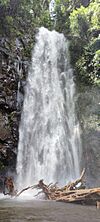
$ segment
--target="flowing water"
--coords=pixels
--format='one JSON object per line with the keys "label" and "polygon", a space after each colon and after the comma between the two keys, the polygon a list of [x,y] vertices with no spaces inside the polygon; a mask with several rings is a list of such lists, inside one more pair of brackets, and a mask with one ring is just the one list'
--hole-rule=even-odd
{"label": "flowing water", "polygon": [[33,51],[32,56],[32,63],[28,75],[25,96],[19,132],[19,136],[18,155],[17,161],[18,185],[23,187],[34,183],[43,178],[46,183],[58,181],[61,185],[69,181],[78,177],[80,173],[79,161],[81,157],[81,150],[80,133],[79,124],[75,112],[75,85],[73,79],[73,74],[69,62],[68,43],[63,35],[58,33],[54,31],[51,32],[44,28],[40,28],[38,33],[36,37],[36,44]]}

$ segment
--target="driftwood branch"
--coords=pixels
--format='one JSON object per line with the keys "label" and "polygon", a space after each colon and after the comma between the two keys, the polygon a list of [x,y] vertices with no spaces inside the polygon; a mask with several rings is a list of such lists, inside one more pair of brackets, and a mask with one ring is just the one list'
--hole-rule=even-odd
{"label": "driftwood branch", "polygon": [[23,193],[24,191],[28,190],[34,186],[29,186],[25,188],[20,191],[16,194],[16,198],[17,197]]}
{"label": "driftwood branch", "polygon": [[86,189],[85,186],[83,190],[85,170],[84,168],[83,170],[80,177],[76,180],[68,184],[63,187],[58,187],[57,183],[53,184],[53,183],[48,184],[48,185],[43,182],[43,179],[38,182],[38,184],[30,186],[27,187],[16,193],[13,182],[12,182],[11,178],[6,180],[5,183],[8,188],[9,192],[8,194],[12,196],[18,197],[19,196],[24,192],[30,189],[32,193],[33,188],[34,189],[41,190],[35,196],[35,197],[42,193],[46,194],[45,195],[45,198],[49,200],[53,200],[65,202],[72,203],[78,203],[91,204],[95,204],[99,206],[100,200],[100,187],[98,188]]}
{"label": "driftwood branch", "polygon": [[73,182],[71,183],[67,186],[65,187],[68,188],[70,190],[76,189],[76,187],[80,182],[81,184],[79,187],[83,184],[83,178],[85,174],[85,168],[84,168],[81,174],[80,178],[79,178]]}

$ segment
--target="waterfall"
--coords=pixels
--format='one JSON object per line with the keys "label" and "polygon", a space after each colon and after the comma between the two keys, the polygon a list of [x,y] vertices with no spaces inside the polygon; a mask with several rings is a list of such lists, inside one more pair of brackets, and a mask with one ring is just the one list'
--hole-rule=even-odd
{"label": "waterfall", "polygon": [[32,55],[32,63],[28,75],[25,95],[21,120],[19,131],[19,138],[18,153],[17,162],[18,186],[26,186],[34,183],[41,179],[48,183],[58,181],[59,184],[65,184],[70,181],[76,178],[80,175],[80,169],[79,164],[81,156],[81,148],[80,133],[79,124],[75,112],[75,85],[73,79],[73,73],[69,63],[68,43],[65,38],[63,34],[60,34],[55,31],[50,32],[43,27],[39,29],[39,32],[36,37],[36,43]]}

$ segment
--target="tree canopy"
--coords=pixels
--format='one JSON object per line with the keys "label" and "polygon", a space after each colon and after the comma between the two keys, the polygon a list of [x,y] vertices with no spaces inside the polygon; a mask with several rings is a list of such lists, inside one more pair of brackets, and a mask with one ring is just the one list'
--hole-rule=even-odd
{"label": "tree canopy", "polygon": [[71,41],[70,47],[71,51],[71,60],[73,67],[74,65],[77,80],[82,83],[85,84],[89,85],[94,84],[99,84],[100,82],[99,77],[100,79],[100,25],[100,18],[99,14],[100,10],[100,4],[99,0],[88,0],[84,1],[80,0],[66,0],[60,1],[62,0],[56,0],[56,5],[55,9],[56,13],[56,30],[64,33]]}
{"label": "tree canopy", "polygon": [[100,8],[100,4],[99,0],[55,0],[54,17],[55,18],[51,18],[49,7],[50,0],[37,0],[39,1],[33,0],[0,0],[0,17],[1,21],[0,26],[0,30],[1,36],[5,37],[9,37],[12,39],[17,36],[23,37],[27,36],[30,39],[30,43],[29,47],[31,52],[31,42],[34,38],[35,32],[37,27],[44,26],[50,30],[55,28],[58,32],[62,32],[70,41],[70,47],[71,61],[74,68],[77,80],[86,84],[98,84],[100,75],[99,73],[100,55],[100,18],[99,14]]}

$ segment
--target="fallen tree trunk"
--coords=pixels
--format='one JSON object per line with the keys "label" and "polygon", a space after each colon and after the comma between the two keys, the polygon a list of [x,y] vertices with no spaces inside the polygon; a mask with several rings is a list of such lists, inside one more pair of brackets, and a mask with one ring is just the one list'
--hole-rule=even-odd
{"label": "fallen tree trunk", "polygon": [[[16,193],[16,191],[14,196],[17,197],[21,195],[24,192],[30,189],[32,193],[33,188],[34,189],[41,190],[34,196],[37,196],[42,193],[46,194],[45,195],[45,199],[52,200],[60,201],[68,203],[73,203],[90,204],[98,204],[96,203],[100,202],[100,187],[98,188],[86,189],[85,186],[83,190],[82,188],[84,184],[84,180],[85,170],[84,168],[83,170],[80,177],[76,180],[63,187],[58,187],[57,183],[53,184],[53,183],[48,184],[50,185],[46,185],[41,179],[38,183],[38,184],[31,186],[29,186]],[[13,193],[14,195],[14,192]]]}
{"label": "fallen tree trunk", "polygon": [[100,201],[100,188],[95,188],[91,189],[77,190],[76,190],[68,193],[68,191],[66,196],[66,194],[63,196],[57,198],[57,201],[60,201],[70,203],[68,202],[72,203],[76,203],[87,204],[91,204],[89,205],[94,204],[96,204],[97,201]]}

